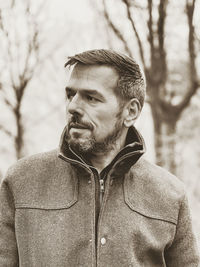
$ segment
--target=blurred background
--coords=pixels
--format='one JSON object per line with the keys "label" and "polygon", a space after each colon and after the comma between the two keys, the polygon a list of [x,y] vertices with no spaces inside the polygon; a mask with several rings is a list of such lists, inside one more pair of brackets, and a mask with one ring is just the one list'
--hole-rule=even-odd
{"label": "blurred background", "polygon": [[67,57],[88,49],[107,48],[123,52],[135,58],[143,68],[147,82],[147,96],[144,110],[136,126],[144,136],[147,147],[146,158],[169,170],[180,178],[184,182],[189,198],[195,232],[200,245],[200,107],[200,0],[185,0],[181,1],[171,0],[47,0],[0,0],[0,180],[4,176],[8,167],[18,159],[28,155],[53,149],[58,146],[61,133],[65,124],[65,98],[64,89],[68,74],[64,67]]}

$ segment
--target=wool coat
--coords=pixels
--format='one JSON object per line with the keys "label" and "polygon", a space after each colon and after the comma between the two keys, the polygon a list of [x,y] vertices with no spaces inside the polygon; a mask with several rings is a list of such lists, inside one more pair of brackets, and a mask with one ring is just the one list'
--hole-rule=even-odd
{"label": "wool coat", "polygon": [[[198,255],[186,197],[183,185],[177,178],[161,168],[150,163],[141,157],[144,151],[144,145],[141,137],[134,127],[128,133],[126,145],[104,172],[103,178],[98,174],[97,170],[70,149],[65,139],[65,130],[62,136],[59,150],[39,154],[19,160],[15,165],[11,167],[1,185],[0,200],[0,267],[73,267],[77,266],[92,267],[151,267],[155,266],[164,267],[198,267]],[[103,187],[99,181],[103,179]]]}

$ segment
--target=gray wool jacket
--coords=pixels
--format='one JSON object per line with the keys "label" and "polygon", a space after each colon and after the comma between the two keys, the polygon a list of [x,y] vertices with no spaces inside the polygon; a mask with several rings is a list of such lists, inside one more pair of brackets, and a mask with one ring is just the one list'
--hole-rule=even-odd
{"label": "gray wool jacket", "polygon": [[[182,183],[178,179],[161,168],[148,162],[140,156],[145,152],[142,138],[133,127],[128,134],[126,147],[121,151],[107,168],[104,177],[104,193],[99,182],[99,175],[96,170],[70,149],[65,141],[65,131],[62,137],[60,149],[35,155],[18,161],[15,165],[11,167],[1,185],[0,198],[0,267],[73,267],[77,266],[92,267],[151,267],[155,266],[164,267],[194,267],[198,266],[198,255],[186,198]],[[100,204],[100,197],[104,197]]]}

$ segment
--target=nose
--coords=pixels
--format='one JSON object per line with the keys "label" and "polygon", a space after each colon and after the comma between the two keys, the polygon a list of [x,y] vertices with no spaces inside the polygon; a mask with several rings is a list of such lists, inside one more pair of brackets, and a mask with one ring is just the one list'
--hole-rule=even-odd
{"label": "nose", "polygon": [[81,106],[81,101],[77,93],[70,101],[67,107],[67,110],[70,114],[75,115],[73,114],[78,114],[82,116],[83,114],[83,110]]}

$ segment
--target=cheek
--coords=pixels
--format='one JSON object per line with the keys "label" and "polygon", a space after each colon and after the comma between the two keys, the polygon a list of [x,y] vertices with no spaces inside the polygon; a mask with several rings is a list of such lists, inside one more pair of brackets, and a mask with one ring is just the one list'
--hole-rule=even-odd
{"label": "cheek", "polygon": [[116,122],[117,118],[118,117],[116,117],[119,112],[119,105],[114,98],[113,102],[110,101],[109,105],[108,103],[104,105],[103,105],[95,110],[96,111],[92,110],[92,112],[87,114],[90,116],[88,116],[95,126],[95,128],[98,128],[98,131],[105,129],[105,128],[108,129],[108,130],[113,128]]}
{"label": "cheek", "polygon": [[116,114],[114,114],[108,111],[104,114],[99,114],[98,118],[97,119],[97,126],[99,131],[102,132],[106,132],[104,131],[110,132],[114,128],[116,121]]}

